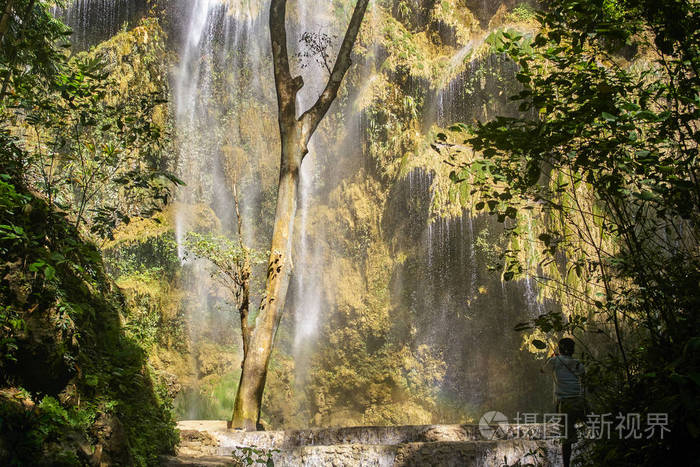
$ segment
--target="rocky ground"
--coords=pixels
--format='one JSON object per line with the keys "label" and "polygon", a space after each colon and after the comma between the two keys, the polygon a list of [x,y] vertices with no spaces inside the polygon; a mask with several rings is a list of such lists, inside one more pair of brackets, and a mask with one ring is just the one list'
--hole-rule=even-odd
{"label": "rocky ground", "polygon": [[440,425],[381,427],[357,427],[284,431],[254,432],[228,431],[224,421],[184,421],[179,423],[181,441],[177,456],[164,459],[164,466],[214,466],[237,465],[316,466],[485,466],[512,466],[530,464],[555,467],[559,465],[557,443],[544,439],[546,427],[542,425],[533,425],[505,427],[499,432],[497,440],[484,440],[477,425]]}

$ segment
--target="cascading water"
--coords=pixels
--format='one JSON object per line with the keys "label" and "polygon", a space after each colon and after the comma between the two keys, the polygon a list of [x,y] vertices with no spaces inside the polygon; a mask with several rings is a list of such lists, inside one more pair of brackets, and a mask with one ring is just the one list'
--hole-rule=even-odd
{"label": "cascading water", "polygon": [[[383,68],[386,55],[387,2],[371,3],[363,28],[371,37],[345,80],[346,86],[313,139],[301,171],[293,281],[272,364],[275,369],[289,361],[295,384],[277,381],[273,370],[267,384],[290,388],[284,399],[300,398],[311,408],[308,419],[294,421],[308,427],[317,408],[314,391],[341,366],[360,366],[362,355],[345,355],[332,326],[346,326],[349,334],[366,339],[361,350],[369,355],[366,366],[397,348],[389,346],[399,340],[420,364],[424,347],[445,362],[445,376],[436,383],[446,407],[457,410],[489,406],[493,409],[520,406],[528,396],[527,372],[532,369],[517,355],[521,342],[511,325],[543,311],[533,279],[503,286],[498,275],[486,271],[497,259],[502,226],[466,210],[450,218],[437,218],[433,210],[438,173],[419,163],[391,178],[384,175],[366,153],[368,110],[376,89],[394,80],[399,84],[394,91],[426,103],[412,132],[509,111],[506,92],[484,74],[493,69],[505,76],[515,71],[500,55],[463,63],[480,39],[453,49],[445,82],[432,83]],[[209,392],[226,393],[222,406],[214,410],[194,400],[184,400],[180,416],[191,418],[228,417],[233,403],[239,360],[212,371],[212,362],[240,344],[237,315],[228,302],[227,292],[210,279],[211,267],[186,255],[186,235],[192,231],[238,238],[237,212],[241,212],[242,237],[246,246],[264,251],[269,246],[279,157],[277,115],[267,21],[267,0],[195,0],[180,3],[179,31],[169,31],[179,57],[171,79],[179,175],[185,182],[175,205],[175,233],[182,270],[179,280],[188,328],[194,380],[207,382],[224,373],[221,383]],[[348,19],[328,2],[289,1],[288,38],[293,65],[306,81],[297,101],[300,113],[312,105],[327,80],[327,71],[312,60],[303,70],[293,53],[305,45],[299,41],[303,32],[326,33],[332,38],[332,60]],[[100,30],[99,23],[88,24],[108,2],[79,0],[63,14],[73,18],[77,35]],[[336,408],[375,396],[376,388],[392,378],[378,370],[371,388],[335,389]],[[399,403],[411,391],[401,379],[377,405]],[[371,255],[387,255],[387,269],[370,276]],[[134,1],[111,2],[117,13],[103,12],[102,17],[122,18],[121,8],[131,13]],[[409,381],[422,367],[399,368],[396,372]],[[437,421],[453,421],[448,409],[431,415]],[[261,283],[253,284],[252,308],[258,305]],[[329,419],[319,418],[312,423],[329,424]],[[380,321],[388,314],[391,325]],[[235,206],[234,185],[240,206]],[[347,277],[332,270],[340,267]],[[400,418],[413,424],[418,419]]]}
{"label": "cascading water", "polygon": [[[239,138],[242,127],[254,123],[244,121],[239,99],[246,94],[269,96],[270,89],[265,89],[263,80],[252,79],[242,75],[263,76],[269,71],[266,63],[265,22],[262,17],[263,7],[251,2],[245,7],[235,7],[219,0],[196,0],[192,5],[174,85],[177,132],[180,143],[179,168],[188,186],[181,194],[181,201],[190,206],[200,203],[212,208],[225,229],[232,230],[236,225],[233,189],[234,183],[241,196],[239,209],[245,219],[242,223],[244,242],[249,246],[256,246],[256,223],[249,217],[259,200],[258,186],[251,178],[257,175],[252,168],[246,172],[228,165],[226,149]],[[195,217],[184,205],[177,213],[176,228],[179,245],[189,227],[187,222]],[[266,155],[246,154],[252,159]]]}
{"label": "cascading water", "polygon": [[[258,137],[250,101],[269,110],[273,104],[271,90],[259,76],[271,76],[263,2],[226,2],[215,0],[197,0],[190,5],[182,39],[180,58],[173,81],[180,176],[187,185],[179,193],[175,216],[175,235],[184,269],[184,287],[188,296],[184,303],[189,323],[189,332],[197,377],[206,376],[201,349],[205,340],[218,345],[240,348],[240,337],[236,337],[236,313],[231,307],[228,291],[210,280],[211,266],[202,260],[195,261],[186,253],[187,232],[221,235],[235,239],[239,238],[237,213],[240,213],[241,236],[247,248],[262,248],[265,236],[259,215],[262,195],[260,180],[264,166],[275,151],[275,143]],[[183,402],[188,417],[212,416],[191,400]],[[254,308],[258,290],[254,288],[250,304]],[[233,393],[236,388],[228,388],[227,393]],[[237,382],[234,375],[230,382]]]}
{"label": "cascading water", "polygon": [[[322,284],[322,243],[318,241],[312,243],[307,233],[310,228],[309,217],[314,204],[322,174],[319,165],[319,159],[329,160],[329,153],[333,148],[320,147],[316,143],[317,137],[312,137],[309,146],[309,153],[305,158],[301,167],[298,210],[299,214],[298,248],[295,255],[296,271],[294,278],[295,295],[294,302],[294,355],[297,384],[302,384],[306,377],[309,355],[315,341],[321,309],[325,306]],[[287,33],[292,39],[289,49],[301,52],[304,47],[303,34],[308,32],[333,35],[330,10],[330,4],[319,5],[315,1],[302,0],[295,4],[296,11],[291,13],[301,21]],[[296,69],[292,72],[304,76],[304,85],[297,97],[297,110],[299,115],[312,106],[320,95],[328,75],[326,69],[317,61],[317,57],[309,57],[306,61],[293,60]],[[329,50],[329,55],[333,58],[335,50]]]}
{"label": "cascading water", "polygon": [[[366,96],[368,87],[377,76],[375,59],[377,40],[369,59],[356,63],[353,72],[360,76],[359,86],[348,85],[349,103],[342,106],[343,119],[340,123],[341,129],[322,124],[310,143],[310,150],[301,168],[299,199],[298,247],[295,253],[295,271],[292,298],[294,318],[294,335],[293,352],[297,390],[303,394],[307,386],[316,344],[320,341],[320,327],[336,305],[335,298],[337,285],[328,280],[329,266],[326,259],[335,253],[329,247],[327,227],[313,221],[315,210],[328,202],[328,195],[344,177],[351,175],[362,163],[363,155],[357,142],[361,137],[361,121],[364,115],[357,102]],[[329,38],[328,63],[322,64],[318,56],[293,61],[296,73],[304,76],[304,86],[299,93],[297,101],[299,115],[312,106],[324,88],[329,76],[326,66],[332,67],[344,33],[345,23],[335,16],[331,3],[320,4],[313,0],[300,0],[293,4],[295,9],[291,15],[299,20],[292,23],[288,37],[294,38],[290,45],[291,49],[303,53],[309,45],[302,38],[303,33],[310,33]],[[371,35],[377,33],[377,5],[371,0],[365,19]],[[336,102],[328,114],[335,112],[341,105]],[[338,170],[342,165],[346,169]]]}
{"label": "cascading water", "polygon": [[61,19],[74,30],[71,39],[74,48],[82,50],[110,37],[123,28],[127,27],[146,12],[148,8],[148,0],[69,0],[65,8],[52,7],[52,13]]}
{"label": "cascading water", "polygon": [[[439,353],[446,364],[446,374],[440,385],[440,396],[447,405],[469,412],[471,406],[506,410],[527,405],[540,382],[530,377],[532,366],[521,359],[519,337],[507,323],[518,323],[543,313],[545,305],[538,298],[537,285],[531,276],[516,282],[502,282],[499,274],[487,271],[501,265],[504,246],[503,226],[486,216],[465,210],[448,218],[433,218],[431,211],[435,201],[436,171],[419,167],[408,172],[395,189],[389,235],[398,235],[404,247],[413,251],[398,273],[399,294],[393,299],[409,310],[414,327],[415,345],[427,345]],[[421,126],[428,129],[433,123],[444,129],[457,122],[488,119],[493,115],[509,115],[517,113],[507,99],[516,91],[515,66],[499,54],[470,59],[471,52],[483,46],[485,34],[481,34],[457,50],[449,62],[449,71],[464,70],[432,89],[420,84],[408,92],[428,99],[421,119]],[[421,247],[417,252],[411,245],[419,238]],[[513,386],[506,391],[501,381],[510,381]],[[442,420],[454,420],[447,413]]]}

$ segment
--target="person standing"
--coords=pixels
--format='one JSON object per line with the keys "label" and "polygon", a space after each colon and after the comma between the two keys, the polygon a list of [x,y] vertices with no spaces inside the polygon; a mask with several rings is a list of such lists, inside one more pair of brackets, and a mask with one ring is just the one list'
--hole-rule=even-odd
{"label": "person standing", "polygon": [[582,363],[573,357],[576,343],[570,338],[562,338],[558,344],[558,352],[550,356],[541,371],[547,369],[553,372],[555,402],[557,413],[566,416],[562,427],[566,429],[562,442],[562,454],[564,467],[570,467],[572,447],[577,438],[575,424],[579,421],[585,421],[585,403],[584,386],[582,380],[585,371]]}

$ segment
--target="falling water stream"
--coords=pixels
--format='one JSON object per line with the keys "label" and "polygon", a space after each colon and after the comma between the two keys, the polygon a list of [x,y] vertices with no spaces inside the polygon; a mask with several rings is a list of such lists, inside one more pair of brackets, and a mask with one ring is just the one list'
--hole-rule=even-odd
{"label": "falling water stream", "polygon": [[73,29],[73,35],[71,39],[73,46],[79,50],[86,49],[90,46],[110,37],[122,29],[126,29],[148,10],[148,0],[73,0],[67,2],[66,8],[52,7],[52,12]]}
{"label": "falling water stream", "polygon": [[[322,152],[333,148],[325,148],[316,143],[318,137],[312,137],[309,146],[309,153],[305,158],[301,168],[298,210],[300,218],[298,236],[298,248],[295,260],[297,271],[304,271],[304,274],[295,274],[294,344],[293,352],[296,365],[296,383],[302,385],[307,376],[309,355],[314,343],[320,315],[324,302],[322,283],[322,259],[321,242],[312,242],[307,234],[309,229],[309,217],[314,201],[315,190],[318,186],[320,174],[319,159],[323,158],[328,159],[328,155]],[[333,34],[331,19],[330,3],[319,4],[313,1],[303,0],[295,4],[297,11],[291,14],[301,20],[289,31],[291,51],[300,50],[299,46],[303,34],[309,31],[317,33]],[[328,73],[317,60],[295,61],[293,73],[304,75],[304,85],[297,97],[297,110],[299,116],[314,104],[323,90]]]}
{"label": "falling water stream", "polygon": [[[215,337],[222,343],[239,345],[240,336],[230,333],[237,328],[223,290],[212,283],[208,266],[186,254],[187,232],[213,233],[236,239],[240,212],[243,242],[249,247],[265,251],[269,243],[271,220],[260,213],[271,212],[276,194],[265,187],[274,186],[279,156],[278,132],[268,26],[267,0],[194,0],[180,3],[177,60],[171,76],[172,98],[179,176],[188,184],[179,191],[175,208],[175,236],[183,271],[184,305],[188,318],[192,353],[196,356],[198,342]],[[487,273],[485,244],[495,241],[499,233],[493,222],[465,210],[460,217],[430,219],[429,208],[434,198],[434,171],[416,167],[396,180],[384,208],[383,237],[411,242],[408,256],[391,276],[391,306],[411,323],[398,323],[415,328],[415,346],[426,345],[439,351],[447,365],[447,374],[441,385],[441,397],[457,400],[461,406],[489,403],[504,390],[494,382],[502,369],[521,365],[509,352],[516,352],[520,344],[510,325],[542,310],[533,278],[507,286]],[[297,386],[307,381],[322,325],[334,308],[337,284],[331,283],[326,258],[334,254],[327,229],[320,224],[314,208],[327,202],[329,192],[365,164],[361,141],[365,116],[354,104],[380,76],[377,47],[368,60],[356,64],[357,88],[349,88],[347,103],[343,104],[342,129],[322,125],[315,135],[301,169],[294,258],[295,268],[283,328],[290,329],[289,352],[293,356]],[[514,71],[498,59],[489,57],[483,63],[465,63],[464,70],[438,89],[425,90],[429,104],[422,120],[443,125],[486,116],[479,91],[492,91],[497,84],[474,79],[476,66],[498,68],[507,73]],[[78,0],[60,14],[76,29],[76,40],[83,45],[94,40],[90,34],[112,35],[127,21],[133,21],[141,12],[138,0]],[[291,57],[300,47],[303,32],[326,33],[332,38],[332,58],[345,30],[328,1],[300,0],[290,3],[288,38]],[[312,105],[324,87],[328,73],[313,59],[302,67],[294,56],[293,65],[306,81],[297,102],[300,113]],[[472,42],[460,48],[452,60],[455,69],[461,67],[476,43]],[[375,29],[378,16],[372,4],[365,20]],[[201,418],[200,409],[193,405],[186,409],[187,418]],[[261,283],[254,284],[252,308],[258,304]],[[519,386],[511,391],[526,391],[527,385],[518,375]]]}

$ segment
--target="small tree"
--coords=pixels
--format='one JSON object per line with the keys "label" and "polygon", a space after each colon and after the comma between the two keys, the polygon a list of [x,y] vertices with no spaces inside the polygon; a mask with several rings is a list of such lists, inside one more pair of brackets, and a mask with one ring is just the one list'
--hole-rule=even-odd
{"label": "small tree", "polygon": [[148,216],[167,204],[172,187],[181,183],[166,167],[164,160],[167,135],[151,121],[155,107],[164,103],[163,93],[132,92],[116,96],[116,76],[105,59],[94,52],[85,52],[70,56],[64,50],[69,44],[70,29],[52,15],[49,9],[50,1],[16,0],[0,5],[0,129],[16,139],[24,154],[13,161],[25,184],[42,193],[51,207],[58,207],[71,215],[75,226],[84,234],[94,234],[96,238],[109,238],[116,226],[134,216]]}
{"label": "small tree", "polygon": [[188,232],[185,241],[186,252],[193,255],[197,258],[209,261],[214,267],[211,277],[224,288],[229,291],[233,304],[239,312],[242,339],[243,363],[248,352],[251,329],[249,323],[250,301],[250,281],[252,266],[264,264],[265,259],[263,253],[246,247],[243,241],[242,219],[239,208],[238,183],[234,182],[233,187],[234,203],[237,219],[237,241],[233,241],[226,237],[211,234],[203,235],[196,232]]}
{"label": "small tree", "polygon": [[185,241],[186,252],[193,255],[197,258],[208,260],[214,267],[211,277],[230,293],[232,303],[238,311],[240,317],[242,338],[243,360],[247,354],[250,334],[248,317],[250,308],[250,283],[251,269],[253,265],[265,263],[263,255],[257,251],[246,248],[241,241],[235,242],[226,237],[208,234],[204,235],[194,232],[188,232]]}
{"label": "small tree", "polygon": [[107,93],[115,83],[102,58],[82,55],[65,62],[65,68],[57,80],[58,92],[38,93],[23,103],[31,108],[18,121],[26,130],[25,142],[31,153],[25,168],[25,176],[30,185],[40,190],[51,204],[70,213],[74,219],[74,225],[85,233],[90,232],[100,238],[110,237],[118,224],[129,221],[131,216],[150,216],[168,202],[172,187],[181,183],[171,172],[162,169],[167,137],[152,121],[154,107],[165,102],[158,93],[152,93],[121,97],[118,102],[111,103]]}
{"label": "small tree", "polygon": [[274,336],[283,311],[292,268],[291,259],[291,242],[293,234],[293,221],[296,213],[299,172],[303,160],[308,151],[309,141],[335,99],[343,79],[351,64],[351,53],[367,8],[369,0],[358,0],[335,62],[324,90],[312,107],[297,118],[296,96],[304,84],[301,76],[291,76],[286,31],[286,0],[272,0],[270,10],[270,26],[275,82],[278,100],[278,114],[281,142],[281,156],[277,203],[265,289],[255,326],[249,329],[248,351],[244,358],[242,374],[235,401],[232,423],[232,427],[250,430],[256,429],[259,423],[261,403]]}

